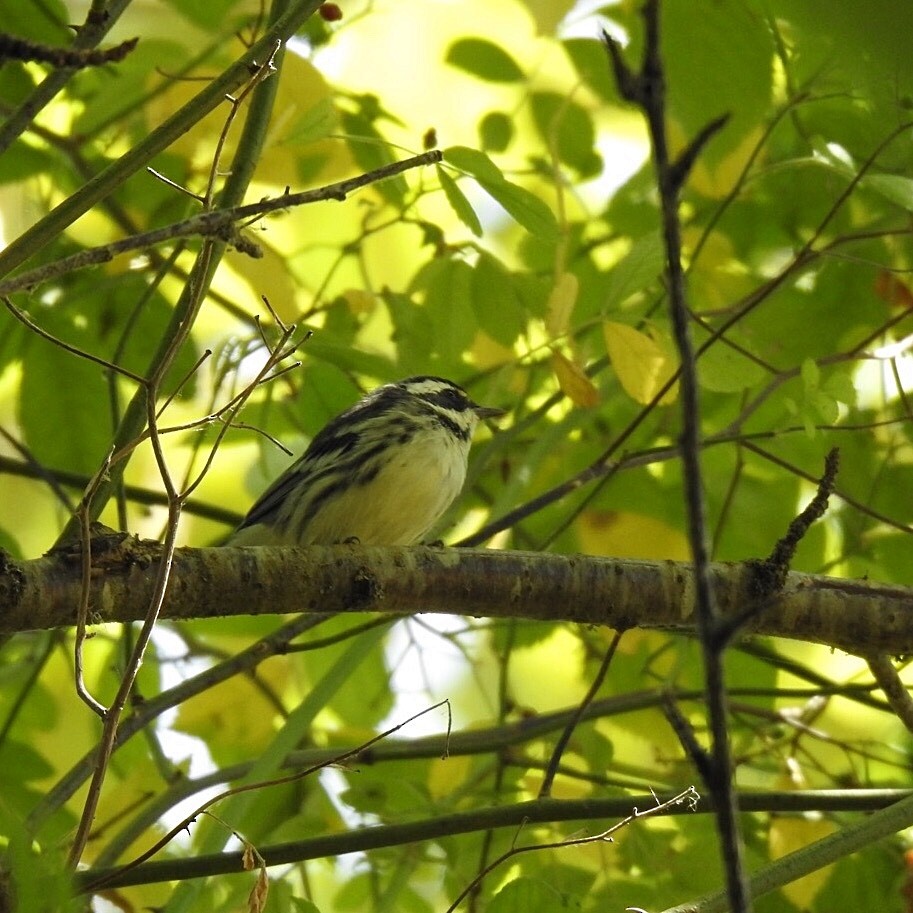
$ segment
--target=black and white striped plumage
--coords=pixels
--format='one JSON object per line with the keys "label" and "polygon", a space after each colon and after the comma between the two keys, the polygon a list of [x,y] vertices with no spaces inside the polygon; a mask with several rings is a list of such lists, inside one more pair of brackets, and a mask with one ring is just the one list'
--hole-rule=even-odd
{"label": "black and white striped plumage", "polygon": [[407,545],[421,540],[460,492],[464,481],[472,435],[480,420],[502,414],[502,410],[479,406],[456,383],[434,376],[418,376],[377,388],[330,422],[313,439],[303,455],[264,492],[229,541],[229,545],[330,544],[356,537],[362,544]]}

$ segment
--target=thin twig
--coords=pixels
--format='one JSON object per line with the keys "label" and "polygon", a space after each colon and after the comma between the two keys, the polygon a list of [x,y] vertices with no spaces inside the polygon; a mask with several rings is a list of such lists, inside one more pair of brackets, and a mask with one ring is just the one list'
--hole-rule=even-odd
{"label": "thin twig", "polygon": [[235,224],[245,219],[316,202],[330,200],[343,201],[354,191],[417,167],[440,162],[443,154],[438,150],[432,150],[402,161],[390,163],[366,173],[322,187],[296,193],[287,193],[271,199],[224,209],[210,210],[169,226],[132,236],[109,244],[91,248],[4,280],[0,282],[0,295],[30,288],[57,276],[95,265],[107,263],[120,254],[144,249],[180,238],[197,237],[216,239],[236,245],[241,241]]}
{"label": "thin twig", "polygon": [[108,710],[90,694],[84,683],[83,668],[83,647],[86,637],[86,627],[88,619],[92,579],[92,543],[91,522],[87,506],[110,464],[110,453],[87,488],[77,512],[80,530],[81,592],[78,606],[74,645],[74,672],[75,686],[78,696],[98,715],[104,719]]}
{"label": "thin twig", "polygon": [[29,329],[37,335],[64,350],[78,357],[98,364],[112,372],[122,375],[139,384],[144,384],[145,380],[140,376],[99,356],[94,355],[68,343],[51,334],[35,323],[25,312],[20,309],[5,295],[0,295],[0,299],[12,315]]}
{"label": "thin twig", "polygon": [[215,804],[229,797],[246,792],[261,790],[298,781],[328,767],[341,765],[362,755],[375,745],[387,739],[421,717],[443,706],[447,706],[448,718],[447,730],[449,734],[452,724],[450,702],[445,699],[423,709],[353,748],[341,752],[299,771],[286,775],[226,789],[202,803],[148,849],[128,863],[107,873],[104,878],[86,885],[85,892],[95,892],[104,887],[106,882],[138,866],[155,855],[181,833],[187,831],[196,818]]}
{"label": "thin twig", "polygon": [[[269,356],[254,379],[248,386],[243,396],[237,397],[230,409],[226,410],[228,414],[218,431],[202,468],[197,475],[195,480],[185,485],[182,495],[185,499],[198,487],[209,470],[216,456],[219,447],[230,428],[234,427],[234,419],[243,408],[250,396],[273,368],[276,363],[287,356],[285,347],[296,331],[296,327],[293,323],[284,330],[276,348]],[[298,346],[297,342],[288,352],[294,352]],[[309,330],[305,337],[310,338]]]}
{"label": "thin twig", "polygon": [[600,842],[613,842],[613,835],[636,820],[661,814],[676,806],[688,804],[693,811],[701,797],[692,786],[664,802],[657,800],[654,806],[643,811],[635,807],[631,813],[616,824],[595,835],[537,844],[520,847],[514,846],[487,865],[459,895],[447,909],[446,913],[453,913],[462,901],[471,891],[476,890],[483,879],[493,870],[512,858],[525,853],[578,846]]}
{"label": "thin twig", "polygon": [[865,657],[873,676],[885,695],[893,711],[909,732],[913,733],[913,700],[907,687],[901,679],[896,669],[888,656],[884,654],[872,654]]}
{"label": "thin twig", "polygon": [[550,797],[552,785],[562,757],[574,731],[582,718],[587,708],[595,698],[604,681],[624,631],[619,629],[614,634],[611,642],[605,654],[595,677],[582,701],[578,705],[575,713],[562,732],[554,748],[548,763],[543,780],[538,793],[539,798]]}

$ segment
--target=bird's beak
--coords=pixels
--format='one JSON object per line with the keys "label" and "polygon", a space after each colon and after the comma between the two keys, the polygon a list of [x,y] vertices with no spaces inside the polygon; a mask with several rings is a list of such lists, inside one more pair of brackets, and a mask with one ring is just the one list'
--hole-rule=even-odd
{"label": "bird's beak", "polygon": [[474,410],[480,421],[492,418],[496,418],[506,414],[506,410],[491,407],[475,405]]}

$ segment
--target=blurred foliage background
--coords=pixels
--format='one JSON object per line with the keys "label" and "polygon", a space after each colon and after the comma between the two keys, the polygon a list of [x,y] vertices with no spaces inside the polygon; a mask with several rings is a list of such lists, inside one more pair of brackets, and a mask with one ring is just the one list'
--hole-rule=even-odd
{"label": "blurred foliage background", "polygon": [[[277,333],[263,297],[282,320],[314,333],[297,351],[301,366],[256,389],[181,515],[181,544],[217,542],[290,459],[273,438],[297,453],[326,421],[374,385],[421,372],[461,381],[478,401],[510,409],[499,430],[476,441],[466,492],[437,533],[453,544],[612,454],[623,468],[503,527],[487,540],[492,547],[685,560],[689,556],[675,442],[681,425],[676,387],[654,402],[677,365],[665,304],[657,195],[642,118],[619,101],[598,35],[604,27],[639,61],[643,38],[638,4],[521,0],[343,2],[307,19],[277,62],[272,107],[224,102],[202,118],[192,107],[200,92],[239,58],[288,4],[251,0],[139,0],[91,5],[111,16],[101,47],[140,36],[125,59],[72,71],[32,118],[22,114],[54,67],[8,58],[0,69],[0,274],[4,277],[192,216],[250,167],[244,202],[326,184],[438,146],[445,160],[333,200],[258,219],[243,230],[263,257],[227,250],[158,395],[164,455],[179,486],[197,478],[223,425],[205,421],[255,378]],[[811,494],[829,448],[841,447],[840,497],[800,546],[794,569],[911,585],[910,357],[913,64],[908,52],[913,6],[835,0],[824,10],[780,0],[667,1],[661,8],[670,133],[680,149],[713,118],[729,113],[727,127],[706,146],[684,189],[681,215],[702,395],[703,464],[715,560],[764,557]],[[333,769],[223,803],[161,853],[179,859],[239,845],[231,830],[259,846],[532,799],[560,727],[505,748],[498,728],[576,706],[590,683],[612,633],[539,623],[415,618],[366,629],[359,618],[325,620],[306,635],[311,649],[274,656],[213,684],[202,678],[278,628],[274,617],[159,625],[135,688],[134,714],[160,693],[167,699],[114,754],[85,863],[102,866],[134,858],[222,783],[277,769],[287,751],[350,747],[448,697],[455,731],[477,731],[481,751],[428,760],[409,740],[446,728],[442,710],[399,730],[400,760]],[[137,385],[35,333],[14,310],[60,341],[146,378],[205,243],[194,237],[60,274],[9,295],[0,322],[0,546],[28,558],[50,549],[109,450]],[[861,660],[808,644],[760,640],[734,646],[728,663],[738,787],[780,792],[909,785],[910,737],[889,712]],[[75,697],[71,633],[18,634],[0,646],[0,828],[25,909],[45,909],[85,796],[86,771],[73,766],[98,741],[98,719]],[[700,733],[704,721],[698,648],[686,639],[638,630],[625,634],[600,698],[605,710],[576,730],[554,791],[558,799],[668,792],[698,781],[659,707],[661,687],[680,689],[683,712]],[[488,877],[465,905],[477,910],[663,908],[720,886],[712,821],[694,815],[637,822],[608,844],[524,854]],[[580,828],[577,822],[469,833],[273,868],[266,910],[443,910],[511,841],[555,840]],[[903,836],[855,855],[757,903],[760,910],[905,909]],[[135,886],[98,902],[98,909],[243,910],[254,874]],[[160,471],[147,440],[131,451],[124,482],[101,519],[146,537],[161,536],[167,517]],[[54,0],[0,0],[0,31],[44,47],[67,47],[89,4]],[[751,868],[835,830],[851,816],[751,814],[744,821]],[[99,630],[84,649],[87,684],[103,703],[113,695],[135,633],[115,627]],[[30,231],[101,173],[116,175],[110,192],[40,243]],[[150,147],[155,128],[177,115],[181,137],[119,173],[119,162]],[[264,118],[255,158],[239,139],[254,117]],[[635,711],[616,701],[646,689]]]}

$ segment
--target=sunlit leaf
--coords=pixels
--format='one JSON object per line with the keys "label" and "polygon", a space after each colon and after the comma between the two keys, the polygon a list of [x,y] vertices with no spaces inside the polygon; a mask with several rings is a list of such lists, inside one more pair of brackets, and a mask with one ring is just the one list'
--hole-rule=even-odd
{"label": "sunlit leaf", "polygon": [[605,297],[608,309],[613,310],[621,307],[632,295],[642,292],[654,284],[663,269],[665,261],[665,251],[659,233],[651,233],[636,240],[630,251],[616,264],[610,269]]}
{"label": "sunlit leaf", "polygon": [[523,5],[528,9],[536,24],[537,35],[551,35],[557,28],[564,18],[574,8],[574,0],[522,0]]}
{"label": "sunlit leaf", "polygon": [[443,151],[444,160],[455,167],[468,173],[481,182],[485,181],[491,183],[505,180],[503,173],[485,153],[465,146],[452,146]]}
{"label": "sunlit leaf", "polygon": [[495,182],[480,180],[480,184],[517,222],[531,233],[545,239],[555,239],[559,233],[558,223],[553,212],[543,200],[527,189],[506,180]]}
{"label": "sunlit leaf", "polygon": [[436,171],[443,190],[447,199],[455,213],[463,224],[477,237],[482,237],[482,227],[476,214],[468,200],[458,185],[443,168],[437,166]]}
{"label": "sunlit leaf", "polygon": [[546,327],[549,333],[553,338],[563,335],[568,330],[572,313],[577,300],[579,288],[579,281],[573,273],[563,272],[556,280],[548,299],[546,321]]}
{"label": "sunlit leaf", "polygon": [[521,225],[533,234],[546,238],[555,238],[558,234],[558,225],[554,214],[544,201],[530,191],[506,179],[498,167],[482,152],[464,147],[450,147],[443,152],[445,161],[473,175],[484,189]]}
{"label": "sunlit leaf", "polygon": [[[641,404],[648,404],[669,381],[677,369],[677,365],[667,352],[650,336],[625,324],[607,321],[603,325],[604,339],[615,371],[624,389],[632,399]],[[660,400],[660,405],[669,405],[677,399],[678,385],[676,381]]]}
{"label": "sunlit leaf", "polygon": [[[825,817],[798,815],[777,815],[772,819],[768,838],[772,860],[777,860],[791,853],[802,849],[834,833],[836,825]],[[825,866],[804,877],[790,882],[782,888],[784,895],[799,909],[812,909],[814,900],[829,878],[832,870],[832,866]]]}
{"label": "sunlit leaf", "polygon": [[598,390],[582,369],[560,353],[555,351],[552,355],[552,367],[562,392],[576,405],[583,408],[591,408],[597,405],[600,399]]}
{"label": "sunlit leaf", "polygon": [[588,510],[581,515],[575,526],[581,549],[588,554],[648,559],[689,560],[690,554],[687,537],[683,532],[668,523],[645,514],[622,510]]}

